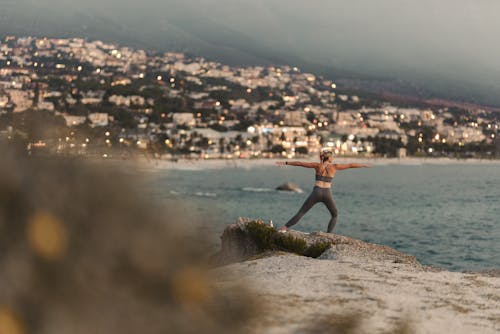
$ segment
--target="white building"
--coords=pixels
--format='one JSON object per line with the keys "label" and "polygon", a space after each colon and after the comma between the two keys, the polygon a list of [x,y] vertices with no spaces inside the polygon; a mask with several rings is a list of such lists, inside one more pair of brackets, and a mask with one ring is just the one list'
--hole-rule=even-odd
{"label": "white building", "polygon": [[244,99],[239,99],[235,100],[229,100],[229,104],[231,105],[231,109],[237,111],[245,110],[250,108],[250,104]]}
{"label": "white building", "polygon": [[0,95],[0,108],[2,108],[6,107],[9,102],[9,100],[8,96],[4,95]]}
{"label": "white building", "polygon": [[39,103],[38,101],[37,108],[40,110],[54,111],[55,109],[54,104],[52,102],[46,101],[40,101]]}
{"label": "white building", "polygon": [[88,119],[90,120],[92,127],[101,126],[99,127],[106,126],[109,124],[109,118],[107,113],[92,113],[88,115]]}
{"label": "white building", "polygon": [[196,122],[193,114],[191,113],[174,113],[172,117],[173,117],[173,120],[174,124],[178,125],[182,125],[195,126]]}
{"label": "white building", "polygon": [[34,93],[31,91],[18,90],[14,89],[9,89],[11,90],[6,90],[10,97],[11,102],[15,105],[14,112],[21,112],[26,110],[31,107],[32,107],[33,103]]}
{"label": "white building", "polygon": [[70,127],[71,126],[75,126],[79,125],[84,124],[87,118],[84,116],[77,116],[64,114],[61,116],[63,116],[66,122],[66,125]]}
{"label": "white building", "polygon": [[199,73],[201,69],[202,68],[200,64],[195,62],[193,63],[186,64],[182,62],[179,61],[179,62],[174,63],[172,67],[176,70],[186,72],[194,75]]}

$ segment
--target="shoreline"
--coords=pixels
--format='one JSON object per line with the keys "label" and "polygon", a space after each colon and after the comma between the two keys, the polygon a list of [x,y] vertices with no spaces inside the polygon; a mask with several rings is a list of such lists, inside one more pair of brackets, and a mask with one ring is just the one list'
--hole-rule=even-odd
{"label": "shoreline", "polygon": [[[180,170],[222,169],[227,168],[256,168],[270,166],[278,167],[274,164],[279,161],[290,160],[298,160],[314,162],[318,160],[312,157],[292,159],[277,159],[277,158],[263,159],[180,159],[174,162],[168,159],[149,159],[141,157],[134,160],[124,160],[127,162],[131,162],[136,164],[140,167],[146,168]],[[371,164],[375,166],[397,165],[404,166],[433,165],[500,165],[500,159],[462,159],[440,158],[417,158],[413,157],[403,158],[374,158],[352,157],[335,157],[334,163],[347,163],[351,162]],[[115,162],[121,160],[111,160]]]}

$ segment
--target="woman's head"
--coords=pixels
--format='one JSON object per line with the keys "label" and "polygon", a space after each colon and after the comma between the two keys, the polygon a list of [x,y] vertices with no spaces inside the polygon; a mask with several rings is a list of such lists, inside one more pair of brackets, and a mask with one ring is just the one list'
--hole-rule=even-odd
{"label": "woman's head", "polygon": [[329,150],[324,150],[320,152],[320,160],[323,162],[327,162],[327,161],[331,162],[333,159],[333,153]]}

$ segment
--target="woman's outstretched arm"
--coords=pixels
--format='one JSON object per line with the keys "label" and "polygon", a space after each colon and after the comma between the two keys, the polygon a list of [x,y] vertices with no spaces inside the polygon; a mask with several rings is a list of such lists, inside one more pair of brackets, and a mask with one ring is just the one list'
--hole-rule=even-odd
{"label": "woman's outstretched arm", "polygon": [[308,168],[316,168],[318,165],[318,163],[310,162],[292,161],[280,161],[276,162],[276,164],[281,166],[283,165],[298,166]]}
{"label": "woman's outstretched arm", "polygon": [[343,170],[353,168],[367,168],[372,166],[365,164],[361,164],[353,163],[351,164],[335,164],[336,171],[337,170]]}

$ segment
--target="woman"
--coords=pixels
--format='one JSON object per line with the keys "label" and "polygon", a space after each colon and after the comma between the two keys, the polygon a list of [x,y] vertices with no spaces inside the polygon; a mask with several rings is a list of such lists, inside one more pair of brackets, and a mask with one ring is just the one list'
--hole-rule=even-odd
{"label": "woman", "polygon": [[279,165],[289,165],[315,169],[315,185],[312,192],[306,200],[296,215],[291,218],[286,224],[279,229],[280,232],[284,232],[297,223],[304,214],[314,205],[319,202],[323,202],[329,210],[331,217],[327,230],[328,233],[332,233],[337,221],[338,212],[330,190],[333,178],[337,171],[353,168],[371,167],[369,165],[363,164],[332,164],[333,158],[332,152],[327,150],[320,153],[320,162],[318,163],[303,162],[297,161],[282,161],[275,163]]}

